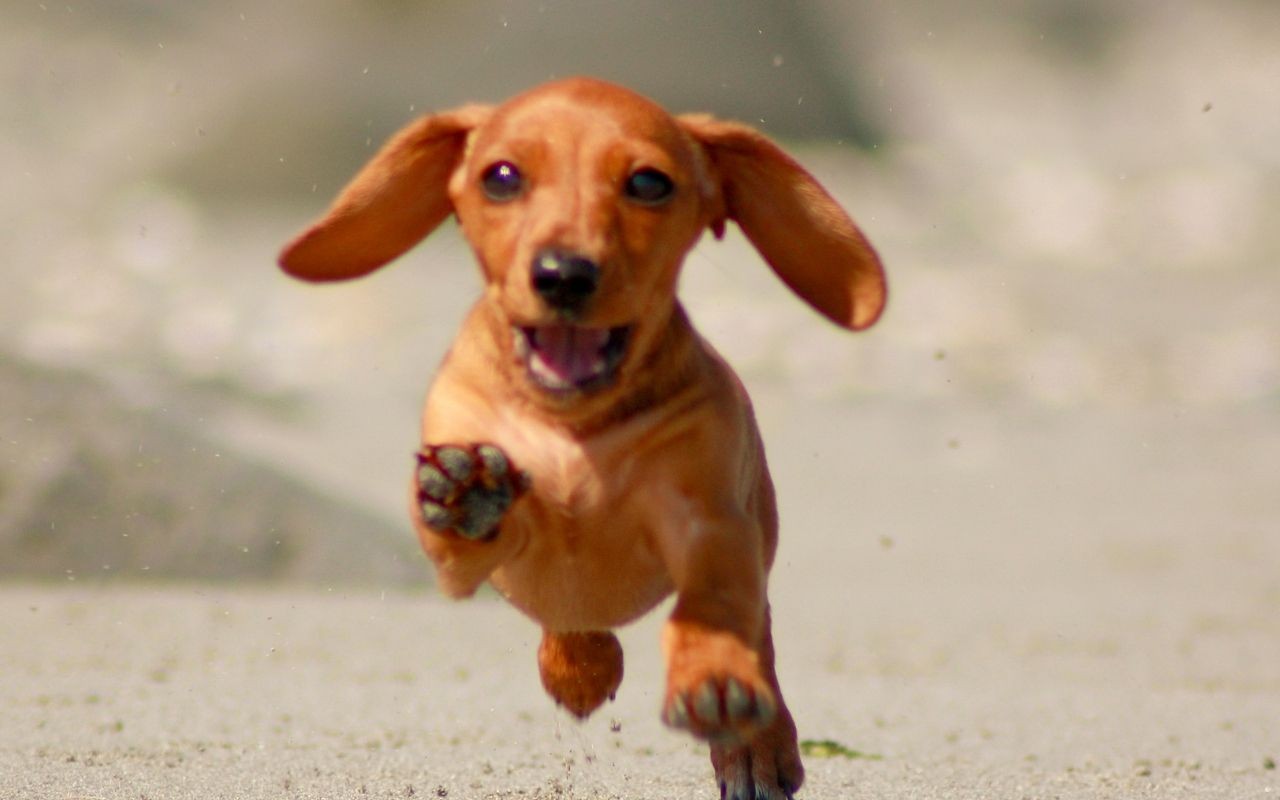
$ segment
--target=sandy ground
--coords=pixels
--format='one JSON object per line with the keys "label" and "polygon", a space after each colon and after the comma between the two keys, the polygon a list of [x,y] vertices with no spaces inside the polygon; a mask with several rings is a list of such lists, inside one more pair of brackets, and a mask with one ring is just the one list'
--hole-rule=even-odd
{"label": "sandy ground", "polygon": [[[416,112],[505,95],[504,85],[584,69],[580,45],[593,45],[616,79],[635,84],[657,66],[702,89],[676,105],[734,115],[721,76],[761,97],[790,82],[828,40],[832,70],[860,85],[858,106],[888,138],[874,151],[831,145],[799,153],[875,241],[889,267],[893,298],[886,320],[859,338],[824,327],[773,278],[736,232],[693,253],[681,289],[696,322],[752,386],[780,495],[784,540],[771,582],[782,678],[804,738],[837,742],[849,755],[810,756],[804,798],[1268,798],[1280,791],[1280,371],[1276,260],[1277,132],[1275,20],[1280,4],[1034,4],[983,14],[953,3],[817,4],[816,39],[734,15],[747,32],[655,27],[664,55],[627,68],[625,53],[650,54],[620,16],[604,39],[587,3],[441,3],[459,14],[404,18],[413,4],[314,2],[267,11],[195,2],[162,14],[32,3],[0,31],[0,85],[17,110],[0,128],[5,292],[0,293],[0,354],[99,377],[129,402],[203,438],[149,471],[174,475],[178,496],[218,500],[261,473],[199,463],[237,452],[327,496],[398,525],[421,393],[477,286],[471,257],[452,228],[431,237],[397,267],[343,287],[298,287],[271,267],[273,254],[383,138]],[[616,702],[583,726],[555,712],[536,681],[534,626],[494,600],[457,605],[376,583],[368,589],[249,588],[254,541],[277,539],[240,496],[222,508],[241,523],[220,585],[130,584],[79,563],[72,582],[0,583],[0,799],[323,798],[714,798],[704,748],[658,724],[657,614],[624,633],[629,675]],[[135,563],[193,546],[193,534],[138,509],[137,459],[91,464],[63,419],[18,408],[0,391],[0,524],[41,488],[16,535],[32,537],[83,511],[69,541],[159,542]],[[329,536],[311,526],[298,545],[329,568],[381,559],[358,538]],[[819,95],[789,88],[767,124],[818,106]],[[80,496],[40,472],[48,454],[61,454]],[[78,389],[86,427],[110,425],[92,390]],[[278,509],[276,483],[260,482],[257,508]],[[151,441],[116,430],[132,456]],[[185,521],[218,522],[187,500]],[[591,31],[566,48],[561,30]]]}
{"label": "sandy ground", "polygon": [[[715,794],[700,746],[659,726],[656,716],[660,680],[653,623],[627,631],[628,675],[617,701],[583,726],[554,711],[539,690],[533,664],[536,629],[494,601],[455,606],[421,596],[186,589],[58,589],[9,586],[0,591],[4,635],[0,796],[18,798],[622,797],[627,798],[711,797]],[[1276,752],[1280,693],[1273,676],[1280,649],[1246,618],[1220,619],[1206,635],[1218,651],[1251,658],[1251,671],[1230,671],[1169,630],[1169,619],[1148,620],[1117,611],[1113,592],[1089,592],[1075,608],[1107,622],[1072,632],[1001,603],[983,623],[940,606],[928,627],[895,629],[869,614],[844,619],[839,636],[807,635],[814,620],[780,619],[786,680],[805,737],[834,740],[865,757],[809,758],[806,797],[1041,797],[1262,798],[1280,790],[1280,775],[1267,767]]]}
{"label": "sandy ground", "polygon": [[[858,755],[810,756],[804,797],[1091,798],[1264,798],[1280,791],[1280,609],[1273,466],[1279,442],[1270,415],[1119,414],[1108,417],[912,414],[900,408],[783,416],[766,392],[760,404],[788,523],[772,582],[782,678],[805,739],[835,741]],[[135,585],[81,581],[64,585],[0,584],[0,797],[32,798],[715,797],[703,748],[659,725],[658,614],[624,632],[628,676],[616,701],[583,726],[556,712],[540,691],[534,664],[537,628],[495,599],[449,604],[430,593]],[[885,459],[894,441],[910,457]]]}

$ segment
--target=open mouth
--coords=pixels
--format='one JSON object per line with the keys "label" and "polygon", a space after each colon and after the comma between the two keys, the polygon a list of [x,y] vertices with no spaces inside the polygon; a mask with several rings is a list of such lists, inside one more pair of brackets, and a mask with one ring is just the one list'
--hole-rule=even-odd
{"label": "open mouth", "polygon": [[558,393],[595,389],[609,384],[625,354],[631,328],[627,326],[608,328],[594,328],[563,324],[514,328],[517,355],[523,360],[530,378],[543,389]]}

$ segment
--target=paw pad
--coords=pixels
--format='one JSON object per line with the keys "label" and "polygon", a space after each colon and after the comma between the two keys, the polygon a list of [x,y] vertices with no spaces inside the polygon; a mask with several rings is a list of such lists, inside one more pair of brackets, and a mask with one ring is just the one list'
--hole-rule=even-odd
{"label": "paw pad", "polygon": [[424,523],[431,529],[442,532],[452,531],[469,540],[484,540],[493,537],[504,512],[527,488],[527,478],[513,469],[507,456],[497,447],[487,444],[424,446],[417,454],[417,499]]}
{"label": "paw pad", "polygon": [[767,690],[754,691],[737,679],[731,677],[724,680],[708,679],[690,693],[677,691],[672,694],[664,709],[663,718],[667,725],[688,731],[704,738],[735,738],[740,732],[769,725],[777,714],[776,702]]}

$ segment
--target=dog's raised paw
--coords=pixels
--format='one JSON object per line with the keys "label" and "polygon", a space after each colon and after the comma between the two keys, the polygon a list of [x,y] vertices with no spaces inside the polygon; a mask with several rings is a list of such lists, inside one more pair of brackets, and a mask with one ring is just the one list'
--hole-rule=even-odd
{"label": "dog's raised paw", "polygon": [[451,531],[468,540],[483,541],[496,535],[502,516],[510,506],[527,488],[528,478],[515,469],[504,452],[492,444],[462,444],[423,445],[417,454],[417,501],[423,522],[431,529],[441,533]]}

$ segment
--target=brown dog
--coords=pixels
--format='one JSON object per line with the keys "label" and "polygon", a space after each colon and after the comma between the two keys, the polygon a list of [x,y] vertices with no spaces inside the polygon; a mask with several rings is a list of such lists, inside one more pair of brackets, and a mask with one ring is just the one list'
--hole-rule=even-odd
{"label": "brown dog", "polygon": [[647,99],[606,82],[577,78],[544,85],[496,107],[472,106],[420,118],[401,131],[362,169],[323,217],[285,248],[279,263],[292,275],[311,281],[343,280],[368,273],[408,250],[453,212],[483,269],[485,288],[438,373],[426,404],[412,512],[421,542],[450,597],[469,596],[486,580],[545,629],[537,658],[547,693],[581,718],[612,697],[622,679],[622,650],[611,630],[638,618],[674,591],[678,598],[661,640],[668,670],[662,719],[708,741],[722,797],[789,798],[804,780],[795,731],[775,674],[766,582],[778,541],[774,493],[750,402],[738,378],[691,326],[674,293],[681,261],[706,228],[721,236],[726,219],[736,222],[783,282],[836,324],[857,331],[875,322],[887,291],[878,257],[852,221],[813,178],[769,140],[750,128],[700,115],[673,117]]}

